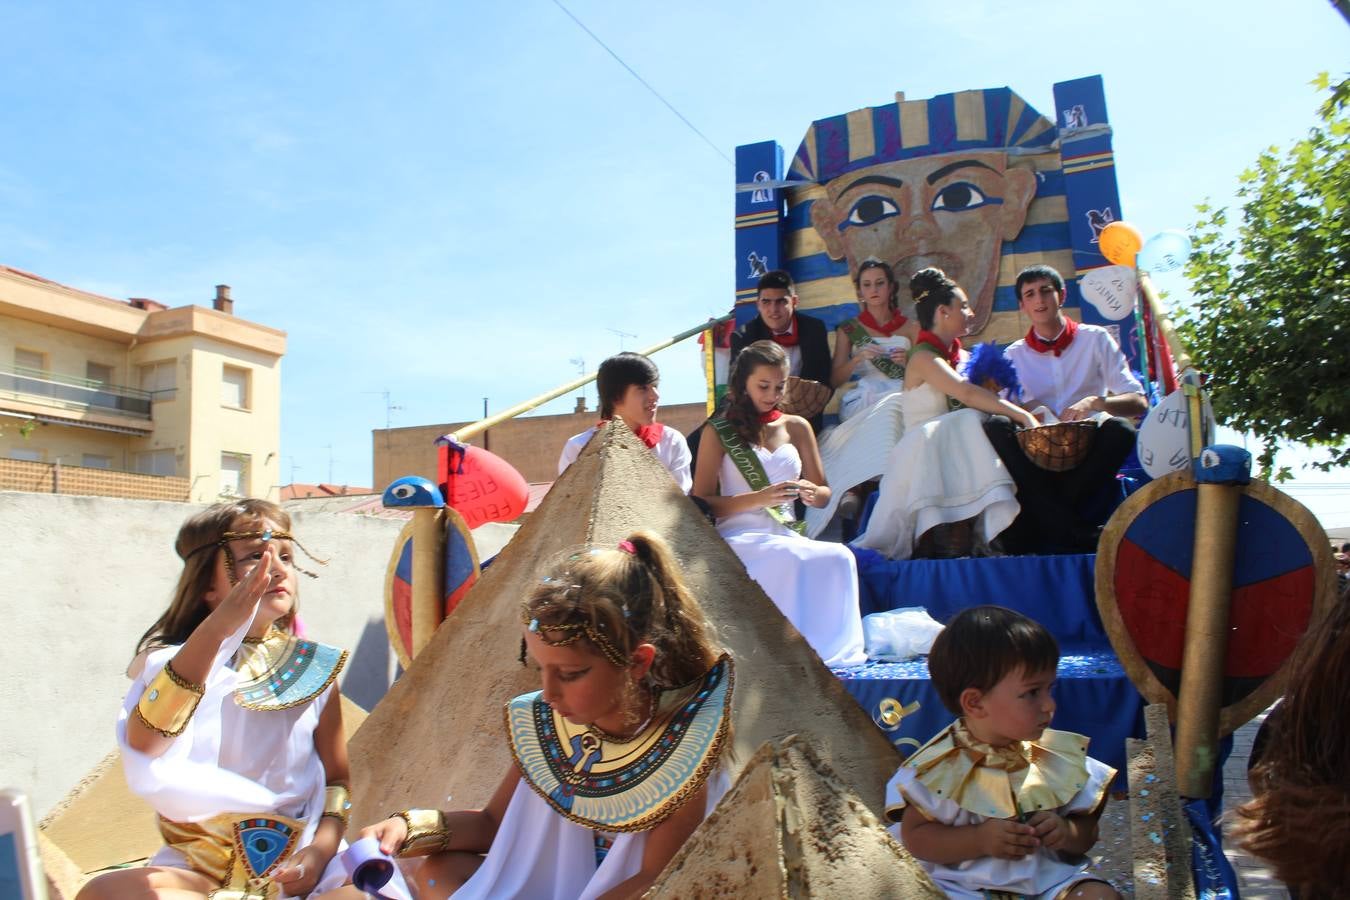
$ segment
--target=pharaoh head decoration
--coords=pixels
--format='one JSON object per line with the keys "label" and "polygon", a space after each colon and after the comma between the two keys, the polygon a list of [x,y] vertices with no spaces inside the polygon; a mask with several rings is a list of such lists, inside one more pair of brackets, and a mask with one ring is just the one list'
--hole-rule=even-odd
{"label": "pharaoh head decoration", "polygon": [[1006,249],[1023,231],[1043,180],[1039,170],[1059,167],[1055,125],[1006,88],[943,95],[926,100],[906,101],[901,94],[894,103],[818,120],[810,126],[791,164],[787,180],[803,183],[789,192],[789,224],[800,207],[797,221],[811,223],[790,233],[788,256],[799,263],[790,266],[803,282],[813,275],[800,269],[812,258],[828,257],[827,269],[846,262],[849,277],[856,277],[859,263],[872,256],[891,264],[899,281],[901,310],[910,309],[908,279],[921,268],[937,265],[966,290],[976,314],[970,333],[982,332],[993,314]]}

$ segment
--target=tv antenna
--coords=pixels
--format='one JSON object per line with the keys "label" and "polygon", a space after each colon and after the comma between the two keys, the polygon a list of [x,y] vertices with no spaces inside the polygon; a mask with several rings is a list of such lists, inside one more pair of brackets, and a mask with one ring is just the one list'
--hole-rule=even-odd
{"label": "tv antenna", "polygon": [[619,336],[620,348],[620,352],[624,352],[624,342],[625,338],[637,338],[636,334],[613,328],[605,329]]}

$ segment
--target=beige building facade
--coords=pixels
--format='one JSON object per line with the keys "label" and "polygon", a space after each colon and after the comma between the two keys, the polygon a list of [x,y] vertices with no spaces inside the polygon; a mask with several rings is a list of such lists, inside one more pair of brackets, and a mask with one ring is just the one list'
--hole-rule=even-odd
{"label": "beige building facade", "polygon": [[[100,479],[111,487],[79,492],[162,498],[175,492],[191,502],[213,502],[224,496],[279,497],[280,363],[286,344],[285,332],[235,317],[228,286],[219,285],[211,308],[193,305],[170,309],[152,300],[121,301],[78,290],[0,265],[0,458],[54,468],[56,484],[98,484],[100,471],[119,475]],[[0,489],[31,490],[26,483],[0,483]]]}

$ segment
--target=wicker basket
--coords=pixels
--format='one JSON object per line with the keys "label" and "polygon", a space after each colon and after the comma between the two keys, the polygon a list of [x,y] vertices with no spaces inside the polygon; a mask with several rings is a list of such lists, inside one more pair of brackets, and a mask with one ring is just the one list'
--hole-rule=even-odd
{"label": "wicker basket", "polygon": [[916,559],[949,559],[967,557],[973,554],[975,531],[974,533],[975,518],[969,518],[964,520],[936,525],[923,533],[916,542],[912,556]]}
{"label": "wicker basket", "polygon": [[1092,421],[1064,422],[1017,431],[1017,440],[1028,459],[1042,469],[1053,472],[1060,472],[1072,469],[1079,465],[1090,450],[1097,431],[1097,423]]}
{"label": "wicker basket", "polygon": [[783,412],[809,419],[820,414],[828,403],[833,394],[833,389],[819,382],[794,376],[789,376],[783,398],[778,405]]}

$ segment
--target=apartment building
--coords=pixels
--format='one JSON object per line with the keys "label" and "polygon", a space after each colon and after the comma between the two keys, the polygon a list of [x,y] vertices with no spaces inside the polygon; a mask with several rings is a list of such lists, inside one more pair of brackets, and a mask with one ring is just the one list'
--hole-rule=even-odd
{"label": "apartment building", "polygon": [[285,351],[286,333],[235,317],[229,286],[219,285],[210,308],[194,305],[171,308],[149,299],[117,300],[82,291],[15,269],[0,265],[0,489],[43,490],[212,502],[223,496],[279,497],[280,361]]}

